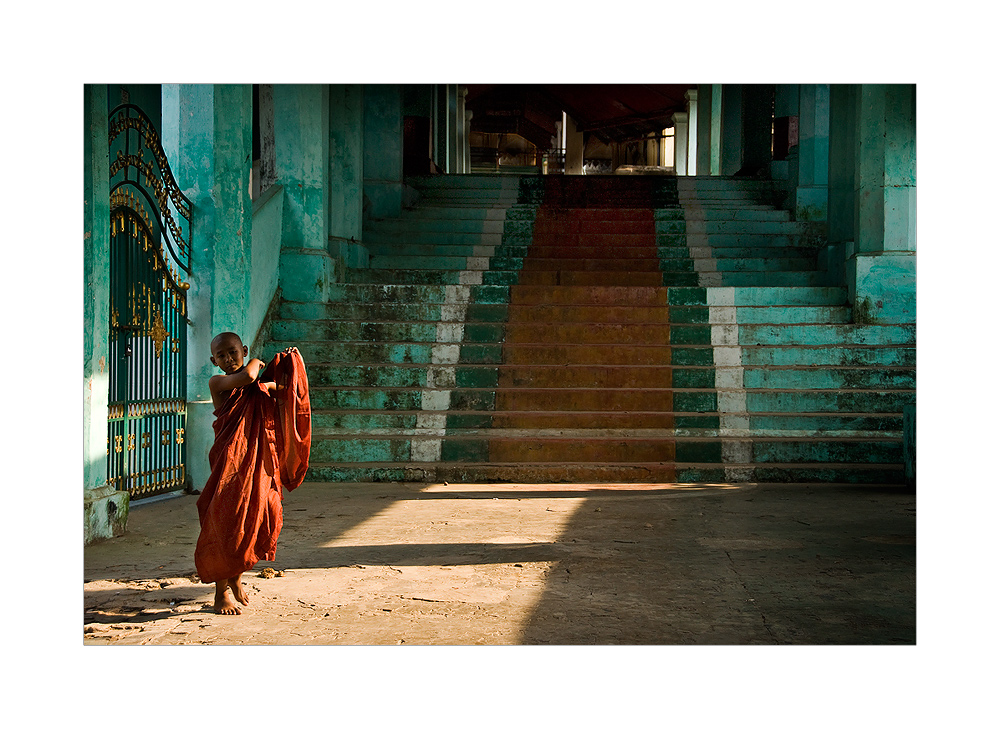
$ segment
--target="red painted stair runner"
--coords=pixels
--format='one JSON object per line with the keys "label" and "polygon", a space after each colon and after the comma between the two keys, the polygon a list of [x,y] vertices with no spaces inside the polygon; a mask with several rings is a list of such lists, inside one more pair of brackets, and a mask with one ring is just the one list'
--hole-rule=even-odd
{"label": "red painted stair runner", "polygon": [[518,436],[491,439],[490,461],[496,463],[602,464],[605,470],[618,464],[648,464],[654,477],[673,481],[674,443],[658,434],[635,431],[673,428],[669,313],[656,250],[655,223],[648,188],[641,179],[548,177],[544,201],[537,211],[533,237],[517,285],[512,286],[501,373],[493,421],[494,428],[528,431]]}

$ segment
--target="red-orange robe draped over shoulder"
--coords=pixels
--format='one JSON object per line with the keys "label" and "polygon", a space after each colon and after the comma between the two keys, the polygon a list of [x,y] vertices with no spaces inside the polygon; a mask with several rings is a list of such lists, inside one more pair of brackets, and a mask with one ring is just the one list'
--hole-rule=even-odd
{"label": "red-orange robe draped over shoulder", "polygon": [[[233,577],[251,568],[260,560],[273,560],[282,523],[282,486],[291,491],[302,483],[308,466],[311,437],[311,412],[307,377],[303,361],[297,351],[279,353],[264,369],[255,383],[230,391],[225,402],[215,412],[215,441],[209,455],[211,474],[197,502],[201,529],[195,552],[195,566],[202,582],[209,583]],[[275,381],[279,388],[272,397],[261,382]]]}

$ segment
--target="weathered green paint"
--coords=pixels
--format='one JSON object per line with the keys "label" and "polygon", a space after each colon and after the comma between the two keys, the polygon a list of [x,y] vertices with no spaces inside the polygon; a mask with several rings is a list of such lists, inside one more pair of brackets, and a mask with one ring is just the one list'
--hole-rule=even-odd
{"label": "weathered green paint", "polygon": [[249,191],[252,144],[252,89],[250,85],[180,84],[169,106],[164,106],[164,127],[176,128],[177,149],[167,154],[178,163],[174,171],[180,186],[192,203],[191,288],[188,293],[188,312],[191,325],[188,330],[188,409],[186,439],[189,476],[197,489],[209,478],[208,453],[215,438],[212,426],[213,408],[207,382],[215,371],[209,360],[211,339],[221,331],[236,331],[248,345],[254,339],[256,323],[249,320],[251,294],[253,286],[252,202]]}
{"label": "weathered green paint", "polygon": [[[344,267],[362,268],[367,266],[367,252],[362,240],[364,165],[363,139],[364,117],[363,87],[359,85],[330,85],[329,90],[329,221],[330,253]],[[342,269],[337,281],[343,281]]]}
{"label": "weathered green paint", "polygon": [[110,228],[108,122],[108,91],[105,85],[85,85],[84,90],[84,130],[83,331],[84,336],[83,387],[83,469],[84,541],[88,543],[123,534],[127,524],[129,497],[127,491],[117,492],[107,484],[109,313],[110,289]]}
{"label": "weathered green paint", "polygon": [[376,218],[398,217],[402,209],[402,164],[403,160],[402,139],[401,91],[399,85],[391,84],[365,84],[363,96],[364,100],[363,184],[367,217]]}

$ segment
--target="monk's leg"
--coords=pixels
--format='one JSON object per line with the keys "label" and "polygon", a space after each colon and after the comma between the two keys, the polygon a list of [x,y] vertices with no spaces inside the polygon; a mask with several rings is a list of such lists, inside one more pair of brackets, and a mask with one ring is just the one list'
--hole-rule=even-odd
{"label": "monk's leg", "polygon": [[241,614],[240,608],[232,602],[227,594],[227,590],[230,584],[230,580],[220,580],[216,582],[216,592],[214,608],[215,614],[232,615]]}
{"label": "monk's leg", "polygon": [[249,605],[249,599],[241,583],[242,572],[234,577],[229,578],[228,582],[233,594],[237,601],[244,605]]}

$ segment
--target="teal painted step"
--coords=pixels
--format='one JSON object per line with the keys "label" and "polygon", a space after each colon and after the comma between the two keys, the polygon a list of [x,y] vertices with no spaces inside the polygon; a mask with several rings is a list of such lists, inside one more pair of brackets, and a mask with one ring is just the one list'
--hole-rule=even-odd
{"label": "teal painted step", "polygon": [[359,411],[329,410],[319,409],[313,406],[312,415],[312,426],[314,430],[335,429],[342,431],[356,432],[386,430],[403,430],[416,428],[420,412],[410,411]]}
{"label": "teal painted step", "polygon": [[314,438],[310,449],[310,459],[320,462],[402,462],[410,460],[411,446],[411,439],[407,437],[383,438],[352,436],[341,438]]}
{"label": "teal painted step", "polygon": [[307,375],[311,387],[324,386],[351,387],[391,387],[395,388],[426,387],[428,366],[422,363],[411,365],[367,364],[341,364],[313,363],[308,366]]}
{"label": "teal painted step", "polygon": [[815,346],[760,346],[741,349],[741,362],[746,366],[776,365],[787,366],[884,366],[889,367],[916,366],[916,349],[911,346]]}
{"label": "teal painted step", "polygon": [[663,214],[659,211],[654,212],[654,220],[659,221],[679,220],[701,222],[762,222],[785,223],[792,222],[790,212],[763,205],[749,206],[714,208],[708,207],[699,209],[691,208],[681,209],[682,216],[675,215],[673,211],[667,211]]}
{"label": "teal painted step", "polygon": [[[334,303],[347,303],[446,304],[454,294],[449,289],[455,284],[440,284],[436,285],[367,283],[363,284],[342,284],[331,288],[330,300]],[[509,286],[472,285],[468,286],[471,302],[484,304],[495,303],[506,303],[509,299]]]}
{"label": "teal painted step", "polygon": [[[711,249],[711,258],[718,260],[730,258],[790,258],[811,260],[815,265],[816,257],[816,251],[802,248],[790,248],[774,249],[768,248],[735,247]],[[657,253],[660,258],[684,258],[691,257],[691,252],[685,244],[675,246],[657,246]]]}
{"label": "teal painted step", "polygon": [[369,283],[391,285],[402,285],[406,284],[417,285],[458,285],[460,281],[460,274],[464,269],[464,261],[462,268],[454,270],[424,270],[416,271],[384,268],[368,269],[347,269],[345,277],[348,283],[356,283],[360,284]]}
{"label": "teal painted step", "polygon": [[876,463],[893,464],[902,462],[902,440],[876,439],[850,440],[806,440],[784,439],[771,441],[755,440],[752,446],[753,464],[780,463],[865,463]]}
{"label": "teal painted step", "polygon": [[434,464],[405,464],[393,463],[371,464],[349,464],[321,463],[313,461],[310,466],[306,477],[306,481],[332,483],[356,483],[425,482],[433,481]]}
{"label": "teal painted step", "polygon": [[390,388],[354,388],[310,387],[311,408],[320,409],[361,410],[422,410],[422,389]]}
{"label": "teal painted step", "polygon": [[783,307],[776,306],[772,307],[737,307],[735,312],[737,324],[848,324],[852,314],[846,307],[830,306],[801,307],[795,306]]}
{"label": "teal painted step", "polygon": [[371,246],[379,246],[380,250],[392,250],[405,249],[411,246],[443,245],[450,246],[466,246],[499,245],[502,240],[502,233],[481,233],[432,231],[416,229],[395,233],[385,233],[365,232],[364,244]]}
{"label": "teal painted step", "polygon": [[[817,464],[813,466],[805,464],[790,464],[782,466],[777,465],[740,467],[746,474],[746,481],[762,483],[807,483],[842,484],[903,484],[903,475],[902,466],[873,464],[836,466],[828,464]],[[677,482],[682,483],[724,483],[730,480],[724,467],[710,464],[703,466],[686,466],[682,464],[678,469]]]}
{"label": "teal painted step", "polygon": [[308,372],[311,363],[318,362],[387,363],[430,363],[434,344],[428,343],[342,342],[332,341],[312,342],[306,341],[276,340],[268,343],[265,350],[270,358],[277,352],[293,346],[297,347],[304,360]]}
{"label": "teal painted step", "polygon": [[[699,237],[700,245],[708,245],[716,248],[731,247],[752,247],[772,249],[793,248],[803,247],[809,249],[817,249],[823,241],[808,235],[732,233],[726,234],[715,234]],[[658,246],[681,246],[688,245],[690,241],[687,233],[663,231],[657,231],[656,240]]]}
{"label": "teal painted step", "polygon": [[[735,273],[759,273],[769,276],[773,273],[803,272],[807,273],[815,271],[816,265],[813,259],[796,256],[774,256],[767,258],[751,258],[747,259],[720,257],[715,258],[712,271],[724,274]],[[659,261],[660,269],[665,272],[696,271],[694,259],[688,258],[674,258],[666,257]]]}
{"label": "teal painted step", "polygon": [[458,244],[442,243],[425,244],[403,243],[396,242],[385,244],[370,244],[369,249],[369,255],[373,257],[412,256],[429,257],[444,257],[448,258],[482,256],[481,251],[485,245],[492,249],[494,244]]}
{"label": "teal painted step", "polygon": [[305,341],[328,340],[343,342],[435,342],[437,337],[437,324],[430,322],[367,322],[330,320],[312,321],[279,321],[274,322],[272,328],[273,336],[284,340]]}
{"label": "teal painted step", "polygon": [[[412,222],[421,224],[425,222],[432,223],[451,221],[467,221],[471,224],[481,224],[491,221],[508,221],[507,211],[519,207],[515,204],[509,207],[473,206],[465,204],[452,207],[437,205],[422,206],[406,210],[401,218],[366,221],[366,230],[370,227],[380,227]],[[393,221],[401,221],[399,224]]]}
{"label": "teal painted step", "polygon": [[894,413],[901,413],[906,405],[915,404],[916,396],[914,391],[891,391],[887,392],[873,391],[807,391],[796,390],[792,391],[746,391],[746,410],[750,413],[776,413],[781,412],[796,413],[815,412],[868,414],[881,412]]}
{"label": "teal painted step", "polygon": [[887,437],[901,437],[903,424],[902,413],[870,414],[807,414],[789,413],[768,415],[752,414],[749,418],[750,429],[757,437],[767,437],[784,434],[787,430],[806,437],[816,437],[828,434],[844,435],[859,434],[880,434]]}
{"label": "teal painted step", "polygon": [[721,281],[720,286],[733,287],[772,286],[776,285],[790,287],[821,287],[829,283],[827,273],[820,271],[798,271],[794,272],[782,271],[769,271],[767,272],[720,272]]}
{"label": "teal painted step", "polygon": [[911,325],[859,326],[847,324],[843,325],[818,325],[744,325],[739,328],[739,344],[745,346],[775,344],[843,345],[911,345],[915,343],[915,327]]}
{"label": "teal painted step", "polygon": [[744,387],[756,389],[869,389],[892,390],[915,389],[915,371],[911,369],[889,370],[880,367],[870,368],[829,368],[808,367],[804,368],[771,368],[763,369],[745,368],[743,372]]}
{"label": "teal painted step", "polygon": [[437,256],[433,257],[409,255],[402,253],[398,255],[370,256],[370,269],[380,269],[387,270],[400,269],[408,274],[414,270],[425,270],[429,272],[440,271],[463,271],[467,269],[468,262],[465,256]]}
{"label": "teal painted step", "polygon": [[501,215],[480,218],[423,216],[419,217],[406,215],[400,218],[372,221],[365,229],[365,244],[370,244],[369,234],[375,234],[385,236],[399,236],[414,231],[480,234],[484,233],[495,234],[504,232],[505,216]]}

